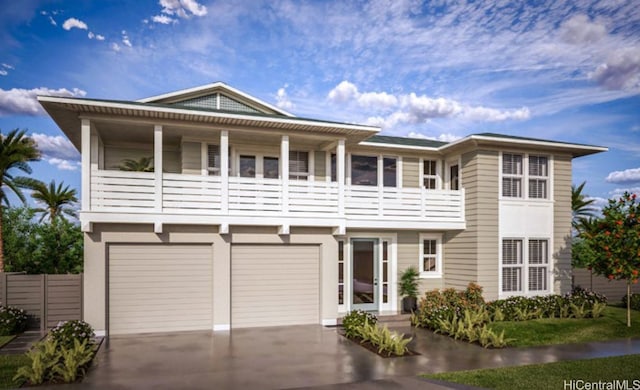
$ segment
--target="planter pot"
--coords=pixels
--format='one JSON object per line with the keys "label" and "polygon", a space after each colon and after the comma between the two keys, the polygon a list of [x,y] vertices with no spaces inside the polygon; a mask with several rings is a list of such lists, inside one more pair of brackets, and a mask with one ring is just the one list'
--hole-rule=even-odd
{"label": "planter pot", "polygon": [[417,310],[417,298],[415,297],[404,297],[402,300],[402,312],[405,313],[409,313],[413,312]]}

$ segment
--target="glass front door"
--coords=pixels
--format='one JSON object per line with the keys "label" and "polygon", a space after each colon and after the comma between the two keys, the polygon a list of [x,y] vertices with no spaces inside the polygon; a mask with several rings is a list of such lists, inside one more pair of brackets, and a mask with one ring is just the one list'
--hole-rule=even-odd
{"label": "glass front door", "polygon": [[359,309],[369,311],[378,311],[378,239],[351,239],[351,246],[352,250],[351,257],[352,261],[351,296],[351,305],[352,309]]}

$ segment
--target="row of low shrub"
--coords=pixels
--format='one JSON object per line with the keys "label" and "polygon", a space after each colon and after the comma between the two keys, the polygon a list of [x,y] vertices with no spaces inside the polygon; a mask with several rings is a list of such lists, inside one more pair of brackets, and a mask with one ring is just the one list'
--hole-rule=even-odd
{"label": "row of low shrub", "polygon": [[[499,347],[506,346],[508,340],[504,338],[504,334],[494,334],[485,326],[491,321],[521,321],[544,318],[593,318],[601,316],[606,306],[606,298],[602,295],[580,289],[576,289],[565,295],[553,295],[530,297],[512,297],[491,302],[485,302],[482,296],[482,287],[474,283],[470,283],[465,291],[459,291],[452,288],[429,291],[420,301],[417,312],[412,315],[412,323],[456,338],[478,343],[486,347]],[[476,320],[468,322],[470,318]]]}
{"label": "row of low shrub", "polygon": [[387,356],[402,356],[409,352],[407,345],[411,342],[412,338],[405,338],[404,334],[400,334],[394,331],[390,331],[387,326],[380,327],[377,323],[377,317],[370,313],[360,310],[355,310],[346,315],[343,319],[343,327],[346,337],[360,341],[361,344],[368,343],[375,348],[379,354]]}
{"label": "row of low shrub", "polygon": [[90,325],[83,321],[75,320],[62,323],[50,331],[45,339],[35,344],[26,355],[29,360],[28,364],[19,368],[13,381],[24,382],[29,385],[38,385],[45,382],[52,383],[72,383],[84,375],[96,351],[96,346],[93,342],[94,332]]}
{"label": "row of low shrub", "polygon": [[27,315],[25,310],[7,306],[0,306],[0,336],[4,336],[13,335],[23,332],[26,328],[27,324]]}
{"label": "row of low shrub", "polygon": [[[640,294],[636,294],[632,293],[631,296],[631,300],[630,305],[631,309],[640,311]],[[627,295],[625,295],[621,300],[624,306],[628,305],[627,304]]]}

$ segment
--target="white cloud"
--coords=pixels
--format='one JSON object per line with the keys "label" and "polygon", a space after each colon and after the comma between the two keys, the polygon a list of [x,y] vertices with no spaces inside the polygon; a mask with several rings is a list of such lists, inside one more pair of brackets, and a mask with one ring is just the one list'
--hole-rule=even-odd
{"label": "white cloud", "polygon": [[359,94],[357,87],[353,84],[345,80],[340,83],[329,92],[328,97],[329,100],[335,103],[344,103],[357,98]]}
{"label": "white cloud", "polygon": [[[159,3],[162,7],[161,13],[167,15],[176,15],[181,18],[188,18],[192,16],[196,16],[201,17],[207,15],[207,7],[198,3],[197,1],[193,0],[159,0]],[[168,24],[162,22],[156,21],[154,16],[154,21],[159,23]]]}
{"label": "white cloud", "polygon": [[88,34],[88,38],[90,39],[92,39],[96,36],[95,35],[93,32],[89,31]]}
{"label": "white cloud", "polygon": [[640,168],[633,168],[620,171],[614,171],[608,174],[605,180],[611,183],[631,183],[640,182]]}
{"label": "white cloud", "polygon": [[45,159],[51,159],[75,161],[79,161],[80,157],[79,153],[68,139],[63,136],[53,136],[41,133],[35,133],[30,136],[37,143],[38,148]]}
{"label": "white cloud", "polygon": [[44,111],[36,99],[38,95],[74,97],[82,97],[86,95],[85,91],[75,88],[71,90],[65,88],[53,89],[43,87],[28,90],[15,88],[8,90],[0,89],[0,116],[11,115],[43,115]]}
{"label": "white cloud", "polygon": [[3,76],[9,75],[7,74],[9,73],[5,70],[4,69],[0,69],[0,75]]}
{"label": "white cloud", "polygon": [[461,139],[462,137],[454,134],[448,133],[443,133],[436,137],[435,137],[412,131],[407,134],[407,137],[412,138],[424,139],[435,140],[445,142],[452,142]]}
{"label": "white cloud", "polygon": [[98,34],[96,34],[95,39],[99,41],[104,41],[105,39],[106,38],[102,35]]}
{"label": "white cloud", "polygon": [[599,65],[593,72],[589,74],[589,77],[594,80],[600,85],[608,89],[615,90],[619,90],[632,89],[640,87],[640,47],[615,53],[608,58],[606,62]]}
{"label": "white cloud", "polygon": [[285,86],[281,88],[279,88],[276,94],[276,105],[280,108],[287,110],[294,108],[294,105],[289,98],[287,94],[286,89],[288,86],[286,83]]}
{"label": "white cloud", "polygon": [[562,38],[566,42],[573,44],[593,43],[598,41],[605,37],[607,33],[606,28],[603,24],[596,22],[592,22],[587,15],[580,14],[572,17],[563,23],[560,29]]}
{"label": "white cloud", "polygon": [[178,21],[166,15],[156,15],[152,17],[151,20],[156,23],[165,24],[175,23]]}
{"label": "white cloud", "polygon": [[617,188],[609,192],[609,196],[610,195],[612,199],[617,199],[624,195],[625,191],[631,194],[635,193],[640,195],[640,187],[630,187],[628,188]]}
{"label": "white cloud", "polygon": [[369,92],[361,94],[358,98],[358,102],[360,106],[368,108],[390,108],[395,106],[398,104],[398,100],[395,96],[388,94],[385,92],[378,93],[376,92]]}
{"label": "white cloud", "polygon": [[4,63],[2,63],[1,66],[7,69],[11,69],[11,70],[15,69],[14,67],[8,64]]}
{"label": "white cloud", "polygon": [[116,52],[119,52],[121,50],[120,46],[116,43],[115,42],[111,44],[111,49]]}
{"label": "white cloud", "polygon": [[130,47],[132,47],[132,45],[129,39],[127,32],[124,30],[122,30],[122,42],[125,46]]}
{"label": "white cloud", "polygon": [[54,20],[52,16],[50,16],[48,17],[50,22],[53,26],[57,26],[57,22]]}
{"label": "white cloud", "polygon": [[493,108],[481,107],[469,107],[464,110],[464,116],[470,119],[475,120],[492,122],[510,120],[525,120],[530,118],[530,111],[526,106],[519,109],[502,111]]}
{"label": "white cloud", "polygon": [[63,29],[68,30],[75,28],[86,30],[88,29],[88,27],[86,23],[78,19],[74,18],[68,18],[63,24]]}
{"label": "white cloud", "polygon": [[81,165],[80,161],[72,161],[61,159],[55,158],[51,158],[46,160],[49,164],[56,166],[58,169],[62,170],[75,171],[79,169]]}

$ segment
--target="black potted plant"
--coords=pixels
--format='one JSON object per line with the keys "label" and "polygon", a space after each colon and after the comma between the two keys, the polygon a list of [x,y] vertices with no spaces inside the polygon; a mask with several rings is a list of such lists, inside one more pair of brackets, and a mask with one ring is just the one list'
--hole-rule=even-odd
{"label": "black potted plant", "polygon": [[402,274],[400,278],[399,288],[399,292],[402,297],[402,313],[410,313],[417,310],[418,281],[419,275],[418,270],[413,266],[409,266]]}

